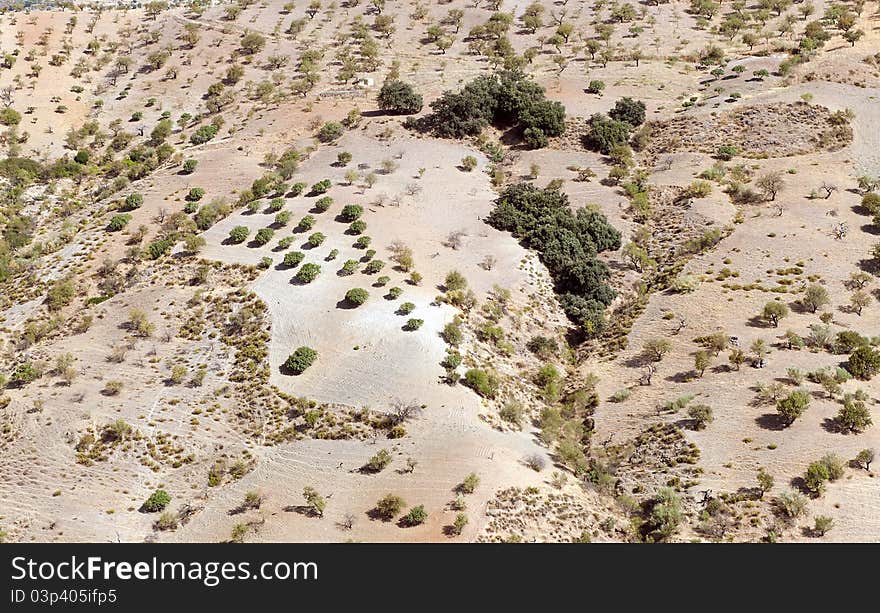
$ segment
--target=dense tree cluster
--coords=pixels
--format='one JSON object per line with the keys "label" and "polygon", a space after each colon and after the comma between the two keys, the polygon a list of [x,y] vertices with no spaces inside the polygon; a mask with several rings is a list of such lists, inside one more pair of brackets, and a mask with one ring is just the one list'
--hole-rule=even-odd
{"label": "dense tree cluster", "polygon": [[590,131],[584,136],[584,144],[591,149],[607,155],[617,146],[628,143],[632,130],[642,124],[645,119],[645,106],[643,102],[624,97],[616,101],[615,105],[607,115],[596,113],[590,119]]}
{"label": "dense tree cluster", "polygon": [[418,120],[411,120],[406,124],[410,127],[431,132],[440,137],[459,138],[478,135],[488,125],[518,129],[528,147],[539,148],[547,145],[547,138],[561,135],[565,127],[565,109],[559,102],[547,100],[543,88],[519,72],[504,71],[494,75],[477,77],[458,92],[446,92],[431,104],[432,113]]}
{"label": "dense tree cluster", "polygon": [[496,201],[494,209],[487,219],[489,224],[499,229],[508,231],[521,240],[526,247],[536,250],[554,278],[561,305],[569,317],[589,334],[599,333],[604,324],[604,311],[616,294],[606,283],[609,275],[608,267],[596,257],[599,252],[620,249],[620,233],[611,226],[602,214],[585,208],[572,212],[566,195],[557,189],[540,189],[528,183],[521,183],[507,188]]}

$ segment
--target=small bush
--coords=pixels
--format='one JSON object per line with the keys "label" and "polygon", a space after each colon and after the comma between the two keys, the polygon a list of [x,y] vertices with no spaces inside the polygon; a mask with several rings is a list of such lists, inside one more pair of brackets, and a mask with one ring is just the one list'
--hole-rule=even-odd
{"label": "small bush", "polygon": [[229,237],[229,241],[233,243],[238,244],[244,242],[247,238],[249,234],[249,229],[244,226],[236,226],[230,230]]}
{"label": "small bush", "polygon": [[262,246],[266,244],[273,238],[274,234],[274,230],[271,228],[262,228],[257,232],[255,236],[254,241],[257,245]]}
{"label": "small bush", "polygon": [[119,231],[125,228],[131,220],[131,215],[127,214],[118,214],[113,216],[108,224],[107,229],[112,232]]}
{"label": "small bush", "polygon": [[497,377],[493,374],[480,369],[472,368],[465,373],[465,384],[470,387],[480,395],[487,398],[494,398],[498,390],[499,384]]}
{"label": "small bush", "polygon": [[345,293],[345,300],[349,303],[355,306],[360,306],[366,302],[369,296],[368,291],[362,288],[354,288]]}
{"label": "small bush", "polygon": [[405,501],[400,497],[389,493],[378,501],[375,508],[376,515],[382,519],[389,521],[399,514],[405,505]]}
{"label": "small bush", "polygon": [[343,219],[349,222],[353,222],[360,218],[363,213],[363,208],[359,205],[351,204],[345,206],[342,210],[341,215]]}
{"label": "small bush", "polygon": [[425,510],[422,504],[411,509],[407,515],[402,518],[402,524],[409,526],[414,526],[422,524],[426,521],[428,514]]}
{"label": "small bush", "polygon": [[385,264],[382,260],[371,260],[365,267],[363,271],[366,274],[375,274],[379,272],[384,268]]}
{"label": "small bush", "polygon": [[136,193],[132,193],[127,196],[124,203],[124,210],[134,210],[140,208],[144,202],[144,198],[142,194]]}
{"label": "small bush", "polygon": [[190,190],[185,198],[186,201],[191,202],[196,202],[202,199],[206,193],[204,189],[200,187],[195,187],[190,189]]}
{"label": "small bush", "polygon": [[319,265],[312,263],[306,263],[301,267],[296,276],[297,281],[304,283],[309,283],[316,279],[320,273],[321,269]]}
{"label": "small bush", "polygon": [[286,369],[297,375],[301,374],[314,363],[318,356],[317,352],[309,347],[303,346],[296,349],[287,359],[283,365]]}
{"label": "small bush", "polygon": [[322,213],[327,211],[333,203],[333,197],[325,196],[320,198],[315,202],[314,207],[315,210]]}
{"label": "small bush", "polygon": [[292,268],[297,266],[301,263],[305,256],[302,252],[294,251],[285,254],[283,261],[283,265],[288,268]]}
{"label": "small bush", "polygon": [[470,473],[457,488],[460,492],[467,494],[472,494],[476,489],[480,482],[479,476],[475,473]]}
{"label": "small bush", "polygon": [[344,129],[342,125],[336,122],[326,122],[320,129],[317,134],[317,139],[324,143],[329,143],[334,141],[341,137],[344,132]]}
{"label": "small bush", "polygon": [[149,513],[156,512],[164,510],[171,501],[171,496],[165,491],[161,489],[158,489],[145,501],[141,507],[141,511]]}

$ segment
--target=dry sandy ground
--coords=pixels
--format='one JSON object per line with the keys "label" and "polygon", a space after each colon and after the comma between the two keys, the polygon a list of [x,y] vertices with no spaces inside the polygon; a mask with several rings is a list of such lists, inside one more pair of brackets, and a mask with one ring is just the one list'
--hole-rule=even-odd
{"label": "dry sandy ground", "polygon": [[[294,271],[270,268],[251,285],[271,309],[270,381],[291,394],[383,410],[393,398],[417,399],[428,405],[401,440],[336,441],[302,440],[267,448],[241,436],[227,418],[238,408],[220,394],[232,357],[217,342],[150,341],[138,342],[123,365],[105,361],[110,348],[128,336],[120,327],[129,307],[146,308],[163,333],[193,290],[165,289],[159,278],[98,306],[92,330],[36,348],[37,358],[76,352],[80,376],[69,389],[52,377],[11,394],[17,443],[4,449],[0,487],[0,523],[17,538],[32,540],[140,540],[151,535],[152,518],[135,510],[153,489],[165,486],[176,500],[205,507],[191,523],[159,540],[224,540],[236,523],[263,518],[265,523],[249,540],[440,540],[455,515],[448,507],[455,486],[471,471],[480,474],[481,484],[468,500],[470,523],[459,540],[474,540],[488,523],[483,510],[500,488],[546,484],[547,477],[524,466],[523,457],[548,451],[534,441],[534,431],[494,430],[484,419],[490,410],[469,390],[440,383],[444,345],[437,333],[455,312],[434,302],[446,271],[460,269],[482,300],[494,284],[511,289],[519,307],[540,296],[547,281],[520,264],[527,253],[513,240],[481,223],[493,200],[482,155],[460,144],[411,138],[393,120],[373,119],[332,146],[319,146],[294,180],[332,179],[333,206],[312,229],[327,234],[326,242],[305,257],[322,265],[322,275],[308,286],[291,283]],[[619,26],[612,43],[644,51],[641,66],[618,60],[603,68],[580,53],[557,75],[549,44],[530,69],[574,117],[607,111],[620,95],[645,100],[649,118],[720,111],[740,105],[796,100],[808,92],[814,104],[854,110],[854,143],[842,152],[743,162],[762,172],[776,168],[786,173],[780,218],[767,206],[742,207],[743,220],[715,249],[689,262],[687,272],[713,278],[724,266],[740,273],[738,283],[772,279],[767,271],[804,261],[804,276],[818,275],[833,295],[834,330],[851,328],[871,335],[880,315],[875,302],[860,317],[841,309],[848,297],[842,285],[876,240],[853,207],[859,198],[845,189],[859,173],[880,174],[877,87],[860,59],[878,49],[873,2],[859,20],[868,35],[852,49],[837,36],[820,59],[799,72],[799,83],[787,88],[780,77],[749,81],[751,70],[775,67],[782,56],[761,42],[752,58],[739,42],[729,44],[732,62],[748,66],[744,77],[721,81],[726,93],[743,94],[734,104],[715,94],[705,74],[669,57],[695,52],[714,39],[677,3],[645,8],[653,19],[637,41]],[[297,54],[319,43],[327,46],[320,85],[308,99],[269,104],[240,100],[223,114],[228,120],[218,139],[197,148],[171,137],[181,153],[200,162],[193,176],[165,168],[130,188],[146,196],[129,227],[154,226],[157,213],[180,209],[184,192],[195,185],[231,200],[262,173],[262,155],[309,142],[312,122],[342,119],[351,109],[373,110],[373,96],[316,99],[316,95],[337,90],[331,36],[364,7],[321,13],[295,42],[271,31],[305,15],[305,2],[282,17],[279,0],[246,9],[234,24],[220,20],[221,6],[207,10],[198,48],[186,51],[175,38],[186,18],[177,11],[155,23],[181,74],[165,81],[164,70],[123,75],[115,86],[107,83],[104,70],[86,73],[82,95],[72,91],[71,62],[52,68],[47,59],[60,50],[68,12],[1,16],[0,49],[12,49],[19,30],[28,51],[51,26],[50,45],[36,50],[43,72],[32,90],[23,57],[0,75],[3,86],[19,75],[26,85],[15,93],[15,108],[35,107],[19,127],[31,134],[22,151],[39,158],[62,156],[65,132],[90,117],[149,132],[163,112],[197,114],[206,88],[224,73],[237,38],[247,27],[267,33],[270,44],[246,67],[244,82],[268,79],[262,60],[273,53]],[[752,405],[754,383],[784,378],[789,365],[808,370],[837,363],[839,355],[774,349],[764,370],[708,371],[702,380],[677,376],[693,369],[694,337],[724,328],[746,347],[757,337],[771,342],[788,327],[804,333],[817,316],[793,312],[778,331],[748,322],[771,296],[794,302],[795,295],[723,289],[720,282],[704,281],[692,295],[655,294],[629,334],[629,348],[611,362],[586,361],[578,370],[599,373],[601,398],[635,382],[641,372],[625,364],[648,338],[668,334],[673,324],[662,316],[671,311],[688,319],[650,386],[636,386],[628,403],[602,403],[595,414],[598,440],[635,434],[654,420],[658,403],[692,393],[715,408],[715,420],[705,431],[687,434],[701,449],[702,480],[693,493],[751,487],[758,465],[775,474],[778,492],[827,449],[849,460],[861,448],[880,446],[877,426],[858,436],[830,433],[822,425],[838,407],[818,393],[805,417],[784,431],[769,429],[762,417],[773,407]],[[490,68],[467,51],[464,33],[487,17],[487,11],[467,6],[460,35],[445,56],[419,41],[426,26],[413,20],[408,3],[390,3],[398,26],[391,45],[380,44],[384,65],[371,75],[380,84],[392,59],[401,60],[401,75],[423,93],[426,103]],[[574,205],[597,204],[626,238],[635,229],[621,192],[600,183],[609,168],[599,156],[584,151],[520,152],[509,170],[523,177],[533,162],[540,166],[539,185],[559,176]],[[129,451],[89,467],[76,464],[73,446],[85,427],[123,416],[150,441],[170,434],[196,462],[154,472]],[[866,541],[880,539],[875,509],[880,485],[863,471],[848,468],[847,476],[810,505],[810,515],[829,514],[837,523],[827,540]],[[127,247],[102,232],[96,203],[73,216],[85,228],[38,273],[45,280],[74,269],[86,277],[107,257],[121,258]],[[350,202],[364,205],[368,233],[391,281],[406,291],[390,302],[370,275],[336,276],[343,261],[361,254],[334,216]],[[263,248],[220,244],[234,225],[264,228],[273,216],[237,212],[206,232],[205,258],[252,264],[267,255],[281,261],[273,246],[292,231],[292,223]],[[364,512],[389,491],[429,510],[427,525],[409,529],[369,519]],[[204,477],[214,457],[249,449],[258,467],[239,481],[208,491]],[[400,166],[370,189],[342,184],[345,170],[330,165],[343,149],[374,171],[388,158]],[[705,155],[671,155],[669,168],[652,173],[654,183],[684,185],[713,161]],[[416,288],[390,267],[388,246],[397,239],[410,244],[424,281]],[[104,43],[117,38],[118,28],[146,22],[139,11],[108,11],[101,16],[93,35]],[[204,389],[165,385],[171,361],[209,366]],[[737,212],[717,187],[710,197],[694,201],[691,212],[723,225]],[[292,350],[304,344],[317,348],[320,358],[300,377],[281,375],[278,367]],[[287,509],[299,505],[306,484],[329,496],[326,517],[318,520]],[[587,37],[592,32],[590,3],[574,0],[566,5],[569,17]],[[382,447],[394,452],[392,466],[375,476],[356,470]],[[4,326],[12,329],[41,308],[32,300],[4,311]],[[336,305],[351,286],[370,289],[370,301],[355,310]],[[266,495],[261,511],[230,515],[249,490]],[[71,37],[75,60],[92,36],[83,31],[89,15],[83,11]],[[828,201],[805,198],[824,179],[842,186]],[[599,176],[588,183],[574,183],[569,165],[591,166]],[[312,197],[287,200],[294,222],[308,211]],[[112,378],[126,381],[125,391],[115,398],[99,391]],[[513,30],[510,39],[518,51],[535,44],[535,37]],[[441,245],[450,231],[467,232],[460,250]],[[472,174],[454,168],[469,153],[481,161]],[[834,241],[829,230],[842,220],[851,228],[846,240]],[[603,97],[583,93],[592,78],[607,82]],[[864,80],[868,86],[804,79],[806,70],[833,81]],[[400,329],[410,316],[425,320],[418,332]],[[680,102],[696,95],[704,106],[685,112]],[[876,383],[847,383],[846,390],[862,387],[875,399]],[[394,314],[404,300],[417,304],[411,316]],[[358,518],[351,532],[338,526],[348,512]],[[502,2],[502,9],[522,12],[525,1]],[[499,263],[489,272],[479,265],[487,254]],[[394,126],[392,140],[377,139],[378,130]],[[431,6],[431,17],[443,16],[451,5]],[[413,474],[403,471],[408,456],[419,461]],[[217,403],[217,412],[195,414],[193,409]],[[332,263],[323,260],[334,247],[341,253]],[[145,113],[142,122],[128,120],[136,110]],[[27,412],[39,399],[43,411]]]}
{"label": "dry sandy ground", "polygon": [[[849,461],[862,449],[880,446],[880,432],[874,427],[859,435],[845,435],[826,430],[824,424],[835,416],[840,405],[827,399],[815,384],[806,385],[817,394],[805,416],[783,432],[764,425],[764,416],[774,412],[772,405],[754,405],[756,382],[787,381],[786,369],[795,366],[805,372],[839,364],[843,358],[822,352],[774,350],[762,371],[744,365],[740,372],[726,372],[724,353],[702,379],[680,382],[679,376],[693,372],[694,338],[720,331],[739,337],[740,346],[746,350],[756,338],[775,344],[787,328],[805,335],[818,316],[794,311],[776,330],[749,322],[776,293],[726,290],[717,282],[704,282],[696,292],[683,295],[664,293],[654,295],[629,336],[629,349],[612,364],[586,363],[582,369],[602,375],[601,392],[605,399],[620,388],[636,385],[628,403],[604,403],[597,411],[598,437],[640,429],[656,406],[687,394],[714,407],[716,420],[705,430],[687,435],[700,446],[705,475],[695,490],[732,491],[740,487],[754,487],[756,470],[763,465],[776,476],[777,490],[789,489],[788,481],[804,474],[807,463],[830,451]],[[832,295],[833,330],[852,329],[871,336],[880,324],[880,313],[874,303],[859,316],[844,309],[849,304],[843,282],[856,270],[875,240],[865,217],[852,211],[860,197],[843,189],[828,199],[809,200],[807,195],[824,181],[845,186],[866,169],[876,171],[876,130],[864,128],[879,121],[876,90],[829,83],[806,83],[753,98],[755,102],[796,100],[802,93],[812,93],[814,102],[833,109],[850,108],[856,113],[853,144],[840,152],[763,161],[760,169],[796,170],[796,174],[786,174],[786,187],[780,197],[786,211],[778,218],[770,206],[745,206],[743,223],[734,225],[734,232],[709,253],[692,260],[685,272],[713,277],[725,267],[741,275],[727,280],[742,284],[762,280],[767,288],[775,285],[768,269],[786,268],[799,261],[805,262],[804,276],[817,275]],[[830,485],[826,496],[811,505],[811,515],[831,515],[838,527],[825,538],[844,541],[877,541],[880,524],[867,512],[880,494],[880,483],[862,470],[849,470],[844,482]],[[641,370],[624,364],[639,352],[646,339],[666,335],[674,346],[659,368],[652,387],[637,386]],[[713,162],[706,157],[699,162],[688,160],[676,161],[670,171],[655,174],[656,181],[683,183]],[[877,382],[850,381],[843,389],[848,392],[860,388],[877,398]],[[685,317],[689,324],[678,336],[671,335],[677,323],[661,318],[668,311]],[[838,222],[846,222],[852,231],[845,240],[835,240],[830,231]],[[782,300],[792,306],[796,296],[781,294]]]}

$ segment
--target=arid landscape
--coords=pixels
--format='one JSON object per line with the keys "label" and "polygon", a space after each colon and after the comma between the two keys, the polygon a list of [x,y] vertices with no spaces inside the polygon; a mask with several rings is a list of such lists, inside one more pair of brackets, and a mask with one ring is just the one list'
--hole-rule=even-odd
{"label": "arid landscape", "polygon": [[708,0],[298,0],[153,2],[4,4],[0,25],[0,542],[880,542],[879,426],[872,422],[880,397],[880,7],[877,1]]}

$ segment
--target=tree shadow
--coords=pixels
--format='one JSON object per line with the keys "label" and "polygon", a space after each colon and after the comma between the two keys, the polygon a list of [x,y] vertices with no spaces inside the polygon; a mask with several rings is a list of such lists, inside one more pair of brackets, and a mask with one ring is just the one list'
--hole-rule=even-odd
{"label": "tree shadow", "polygon": [[747,320],[746,325],[750,327],[765,329],[775,327],[771,324],[758,315],[755,315]]}
{"label": "tree shadow", "polygon": [[692,370],[687,370],[668,376],[663,379],[670,382],[679,383],[685,383],[693,380],[699,378],[696,372]]}
{"label": "tree shadow", "polygon": [[872,258],[870,259],[865,259],[859,260],[857,264],[858,268],[864,272],[866,272],[874,274],[880,271],[880,265],[878,265],[878,261]]}
{"label": "tree shadow", "polygon": [[777,413],[765,413],[758,417],[757,417],[755,421],[758,426],[764,429],[774,431],[782,431],[786,429],[787,425],[780,417]]}
{"label": "tree shadow", "polygon": [[822,422],[821,425],[824,430],[830,433],[836,433],[847,434],[848,432],[842,429],[838,423],[835,419],[826,417]]}
{"label": "tree shadow", "polygon": [[365,512],[366,516],[371,520],[376,521],[381,521],[385,523],[391,522],[394,518],[383,515],[377,508],[372,508]]}
{"label": "tree shadow", "polygon": [[292,512],[308,517],[318,517],[318,515],[311,506],[307,505],[290,505],[283,507],[283,511]]}
{"label": "tree shadow", "polygon": [[627,359],[623,362],[624,365],[631,368],[640,368],[646,366],[650,361],[645,355],[637,354]]}
{"label": "tree shadow", "polygon": [[446,536],[451,538],[460,535],[460,532],[454,525],[451,524],[443,526],[443,534]]}
{"label": "tree shadow", "polygon": [[795,476],[789,481],[789,485],[793,488],[803,493],[811,498],[816,498],[817,496],[815,492],[811,490],[807,487],[806,480],[801,476]]}

